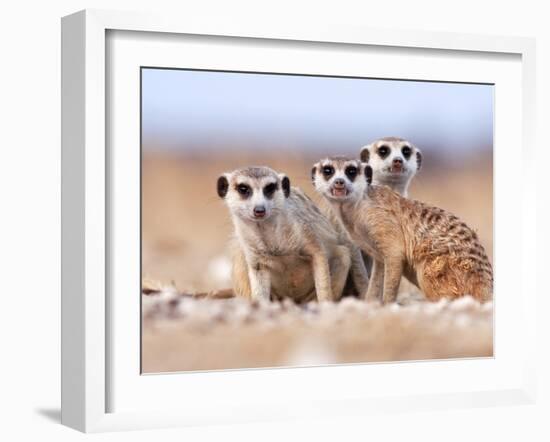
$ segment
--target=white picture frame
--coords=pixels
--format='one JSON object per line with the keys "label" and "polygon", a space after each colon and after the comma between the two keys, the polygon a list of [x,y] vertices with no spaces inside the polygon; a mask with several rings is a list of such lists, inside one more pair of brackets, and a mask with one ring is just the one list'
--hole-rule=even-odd
{"label": "white picture frame", "polygon": [[[108,398],[113,387],[109,374],[114,360],[108,330],[112,323],[109,299],[109,248],[112,232],[107,228],[112,202],[109,184],[106,122],[109,117],[106,68],[109,54],[106,40],[108,32],[150,32],[175,35],[212,36],[264,40],[317,44],[337,43],[341,45],[368,46],[467,52],[482,58],[484,54],[506,54],[517,57],[521,65],[521,110],[516,115],[522,115],[514,122],[521,145],[522,167],[516,174],[526,176],[532,164],[535,93],[535,47],[533,39],[408,31],[398,33],[374,29],[333,26],[319,27],[309,25],[297,28],[284,25],[270,26],[263,23],[214,23],[185,18],[161,17],[148,14],[87,10],[63,18],[62,25],[62,423],[85,432],[254,421],[318,416],[361,415],[374,411],[388,411],[532,403],[535,395],[534,345],[536,292],[533,260],[536,255],[535,218],[535,192],[521,187],[516,190],[522,210],[517,213],[521,234],[515,242],[520,259],[514,262],[520,269],[521,313],[516,324],[525,344],[522,353],[517,355],[517,375],[496,385],[458,392],[445,392],[444,386],[427,394],[410,393],[369,396],[360,391],[351,397],[345,389],[331,388],[307,398],[298,396],[264,401],[258,388],[272,375],[286,381],[295,376],[303,384],[329,375],[325,368],[306,369],[250,371],[232,372],[232,384],[238,377],[246,379],[231,392],[246,388],[246,382],[251,382],[247,398],[219,401],[219,406],[185,408],[185,404],[130,411],[113,410]],[[218,372],[207,380],[219,386],[228,373]],[[174,388],[178,376],[163,376],[164,388]],[[347,375],[361,376],[362,366],[347,367]],[[465,361],[466,370],[479,371],[475,361]],[[392,371],[392,364],[378,365],[377,370]],[[425,365],[416,370],[422,372],[435,369]],[[200,384],[200,377],[195,377],[193,382]]]}

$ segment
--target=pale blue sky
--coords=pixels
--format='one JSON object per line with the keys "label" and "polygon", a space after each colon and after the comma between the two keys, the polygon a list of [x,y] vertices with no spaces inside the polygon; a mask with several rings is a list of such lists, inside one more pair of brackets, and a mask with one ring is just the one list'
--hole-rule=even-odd
{"label": "pale blue sky", "polygon": [[491,148],[493,141],[493,86],[485,85],[386,80],[234,73],[153,69],[147,68],[142,71],[142,106],[143,140],[145,149],[160,148],[173,150],[222,148],[226,146],[242,146],[255,148],[292,147],[354,153],[358,147],[382,136],[396,135],[409,139],[423,149],[467,150]]}

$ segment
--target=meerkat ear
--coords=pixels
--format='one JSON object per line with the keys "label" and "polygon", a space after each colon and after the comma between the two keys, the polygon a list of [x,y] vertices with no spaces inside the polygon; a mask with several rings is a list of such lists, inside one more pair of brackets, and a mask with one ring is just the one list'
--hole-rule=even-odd
{"label": "meerkat ear", "polygon": [[229,185],[229,183],[226,175],[222,175],[218,178],[217,183],[217,192],[220,198],[225,198],[226,195],[228,191]]}
{"label": "meerkat ear", "polygon": [[317,167],[315,164],[311,170],[311,179],[313,183],[315,180],[315,176],[317,172]]}
{"label": "meerkat ear", "polygon": [[416,152],[417,172],[418,171],[421,169],[422,161],[422,154],[420,150],[418,148]]}
{"label": "meerkat ear", "polygon": [[373,171],[371,166],[367,165],[365,165],[364,173],[368,184],[370,185],[372,183]]}
{"label": "meerkat ear", "polygon": [[370,158],[370,150],[369,152],[370,145],[367,145],[362,148],[360,152],[360,158],[362,162],[368,163]]}
{"label": "meerkat ear", "polygon": [[281,186],[284,194],[288,199],[290,192],[290,181],[288,177],[286,175],[282,174],[280,176],[281,182]]}

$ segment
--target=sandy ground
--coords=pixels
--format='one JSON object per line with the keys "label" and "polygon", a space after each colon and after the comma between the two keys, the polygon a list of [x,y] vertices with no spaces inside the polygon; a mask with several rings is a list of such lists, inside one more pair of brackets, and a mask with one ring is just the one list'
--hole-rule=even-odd
{"label": "sandy ground", "polygon": [[[190,157],[161,154],[144,154],[142,176],[142,276],[162,291],[143,296],[142,359],[143,373],[261,367],[293,366],[491,356],[493,337],[492,302],[481,306],[469,298],[435,304],[423,302],[417,289],[406,283],[401,284],[399,301],[407,305],[377,306],[350,298],[335,304],[308,304],[300,307],[291,303],[251,304],[243,300],[196,299],[182,294],[219,290],[231,287],[227,245],[232,229],[227,210],[215,191],[216,178],[222,173],[246,164],[267,165],[288,174],[293,185],[298,186],[314,198],[318,198],[310,182],[309,170],[316,158],[304,157],[297,153],[257,157],[253,152],[242,152],[230,156],[210,155]],[[410,196],[453,212],[475,229],[492,261],[492,168],[490,158],[463,159],[463,167],[454,169],[432,160],[424,166],[411,188]]]}
{"label": "sandy ground", "polygon": [[349,297],[338,303],[311,303],[299,306],[291,302],[258,304],[239,299],[215,300],[186,298],[169,290],[159,294],[143,296],[143,325],[142,369],[144,373],[240,368],[325,365],[334,364],[493,356],[493,307],[491,302],[481,305],[469,297],[451,302],[443,301],[436,303],[421,302],[403,306],[396,304],[382,307]]}

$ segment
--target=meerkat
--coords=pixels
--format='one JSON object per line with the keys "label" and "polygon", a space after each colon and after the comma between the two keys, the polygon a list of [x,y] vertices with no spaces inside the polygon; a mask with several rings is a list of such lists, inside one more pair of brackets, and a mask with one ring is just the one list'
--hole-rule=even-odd
{"label": "meerkat", "polygon": [[[387,185],[402,196],[407,197],[410,184],[421,168],[423,158],[421,150],[409,141],[399,137],[383,137],[361,148],[360,153],[360,159],[371,166],[373,170],[373,185]],[[401,287],[404,287],[407,295],[406,299],[410,302],[412,294],[410,285],[406,281],[402,281]],[[367,255],[364,255],[365,264],[369,273],[372,273],[373,259]]]}
{"label": "meerkat", "polygon": [[408,197],[408,189],[411,182],[414,177],[421,168],[422,164],[422,153],[415,145],[404,139],[397,137],[385,137],[371,143],[361,148],[360,153],[360,158],[362,162],[369,164],[373,170],[372,185],[387,185],[404,197]]}
{"label": "meerkat", "polygon": [[428,300],[435,301],[444,298],[457,298],[468,294],[482,302],[492,299],[493,278],[492,267],[476,233],[457,217],[439,208],[405,198],[387,186],[372,186],[373,172],[371,166],[358,160],[341,157],[323,159],[315,165],[315,187],[330,203],[334,211],[341,219],[354,241],[368,254],[374,258],[374,264],[366,299],[375,300],[382,289],[382,303],[395,302],[402,275],[419,288]]}
{"label": "meerkat", "polygon": [[[334,212],[328,202],[323,197],[318,203],[318,207],[321,211],[329,220],[339,235],[346,243],[350,250],[352,259],[350,272],[347,279],[342,296],[350,296],[357,297],[362,299],[366,298],[368,287],[369,273],[372,266],[372,260],[365,254],[361,250],[353,241],[340,219]],[[312,169],[312,179],[314,179],[314,172]]]}
{"label": "meerkat", "polygon": [[[346,239],[321,212],[314,202],[299,189],[291,186],[289,178],[267,167],[247,167],[223,174],[217,179],[217,191],[229,209],[235,232],[233,244],[233,267],[232,271],[233,289],[236,295],[257,300],[279,300],[288,296],[298,303],[315,299],[322,301],[337,301],[340,297],[352,265],[352,260],[359,261],[360,255],[352,258],[352,250]],[[368,281],[363,265],[365,287]]]}

